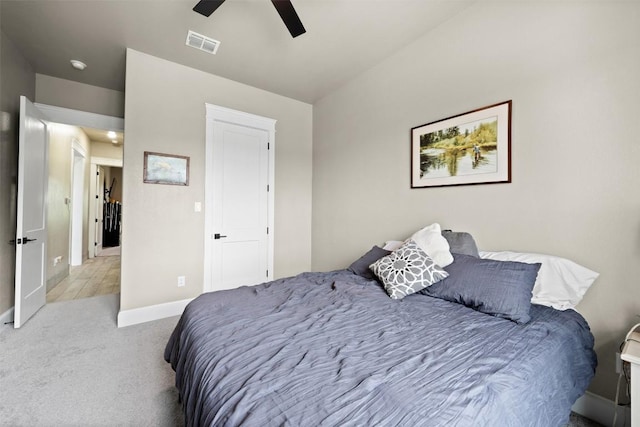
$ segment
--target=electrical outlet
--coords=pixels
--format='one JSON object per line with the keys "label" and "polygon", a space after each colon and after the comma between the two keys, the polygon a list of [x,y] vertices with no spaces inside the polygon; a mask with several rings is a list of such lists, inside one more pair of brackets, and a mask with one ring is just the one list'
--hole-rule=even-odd
{"label": "electrical outlet", "polygon": [[185,276],[178,276],[177,281],[177,286],[180,287],[184,287],[186,285],[186,281]]}
{"label": "electrical outlet", "polygon": [[615,371],[617,374],[621,373],[622,369],[622,365],[621,354],[620,352],[616,352],[616,356]]}

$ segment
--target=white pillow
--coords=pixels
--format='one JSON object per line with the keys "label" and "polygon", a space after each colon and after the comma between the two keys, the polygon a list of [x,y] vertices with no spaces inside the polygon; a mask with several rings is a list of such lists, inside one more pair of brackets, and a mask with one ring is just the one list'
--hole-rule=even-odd
{"label": "white pillow", "polygon": [[435,263],[441,267],[447,266],[453,262],[453,257],[449,250],[449,245],[446,239],[442,235],[441,229],[439,223],[434,223],[418,231],[411,236],[410,239],[415,241],[418,247],[420,247]]}
{"label": "white pillow", "polygon": [[394,251],[400,247],[406,242],[402,241],[390,240],[392,241],[386,241],[384,246],[382,248],[388,251]]}
{"label": "white pillow", "polygon": [[516,261],[528,263],[542,263],[533,290],[532,303],[548,306],[561,310],[574,309],[582,299],[588,289],[600,274],[590,270],[568,259],[550,255],[530,253],[522,253],[507,251],[496,252],[480,251],[480,257],[483,258],[504,261]]}

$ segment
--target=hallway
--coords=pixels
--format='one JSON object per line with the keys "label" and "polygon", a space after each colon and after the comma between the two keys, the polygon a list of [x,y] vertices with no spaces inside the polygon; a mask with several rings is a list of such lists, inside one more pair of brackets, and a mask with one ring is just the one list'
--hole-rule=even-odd
{"label": "hallway", "polygon": [[120,256],[99,256],[85,261],[81,266],[71,267],[69,275],[47,293],[47,303],[61,301],[85,298],[100,295],[112,294],[120,292]]}

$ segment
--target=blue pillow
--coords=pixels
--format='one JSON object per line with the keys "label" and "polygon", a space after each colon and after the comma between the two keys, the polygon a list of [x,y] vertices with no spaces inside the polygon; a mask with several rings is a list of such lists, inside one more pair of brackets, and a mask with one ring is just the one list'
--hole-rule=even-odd
{"label": "blue pillow", "polygon": [[369,280],[374,280],[376,275],[370,270],[369,266],[381,258],[390,254],[391,252],[381,248],[377,246],[373,246],[370,250],[357,260],[352,263],[348,268],[352,272]]}
{"label": "blue pillow", "polygon": [[481,312],[502,318],[508,319],[520,324],[527,323],[530,319],[529,313],[531,304],[532,291],[541,263],[531,264],[519,262],[483,259],[461,254],[453,254],[455,262],[444,268],[449,274],[447,278],[419,292],[430,296],[462,304]]}
{"label": "blue pillow", "polygon": [[450,230],[442,230],[442,236],[446,239],[449,244],[451,254],[455,253],[473,256],[477,258],[480,258],[476,243],[472,235],[466,232],[454,232]]}

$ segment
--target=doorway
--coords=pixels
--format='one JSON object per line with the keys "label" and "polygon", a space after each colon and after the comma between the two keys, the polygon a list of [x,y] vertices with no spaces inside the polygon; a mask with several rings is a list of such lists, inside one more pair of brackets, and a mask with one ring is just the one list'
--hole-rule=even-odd
{"label": "doorway", "polygon": [[101,247],[96,252],[96,256],[120,255],[120,239],[122,203],[122,167],[115,167],[99,166],[97,177],[100,181],[97,186],[101,191],[96,199],[98,203],[96,218],[101,219],[95,222],[96,226],[96,233],[99,243],[96,247]]}
{"label": "doorway", "polygon": [[[61,262],[68,264],[66,275],[57,278],[56,283],[48,285],[46,301],[51,302],[82,298],[120,292],[120,255],[109,257],[96,257],[96,245],[102,243],[102,208],[96,209],[96,200],[103,201],[104,190],[96,188],[95,174],[98,166],[108,170],[111,166],[121,168],[123,164],[122,145],[124,141],[123,129],[124,125],[123,119],[40,104],[36,104],[54,128],[74,128],[84,136],[73,138],[71,146],[71,186],[69,193],[68,211],[70,216],[68,229],[69,235],[69,256]],[[53,268],[50,262],[46,268]]]}
{"label": "doorway", "polygon": [[[92,233],[94,237],[93,250],[91,248],[91,240],[90,243],[90,259],[97,255],[102,251],[103,223],[105,183],[105,168],[101,165],[96,165],[97,169],[96,173],[90,176],[95,176],[95,190],[96,188],[95,196],[89,200],[95,199],[95,210],[94,232]],[[91,256],[91,252],[93,252],[93,256]]]}
{"label": "doorway", "polygon": [[[116,205],[120,211],[122,196],[122,145],[124,141],[122,132],[115,132],[109,137],[108,131],[84,127],[80,127],[91,142],[90,159],[86,177],[86,187],[83,198],[86,202],[84,212],[82,216],[85,227],[80,239],[83,249],[81,262],[71,264],[68,275],[47,293],[47,302],[53,302],[90,297],[120,292],[120,250],[119,243],[120,215],[114,215]],[[118,230],[114,233],[108,234],[110,230]],[[114,138],[113,142],[107,138]]]}
{"label": "doorway", "polygon": [[[18,200],[18,213],[17,234],[26,236],[16,240],[16,272],[15,285],[16,291],[14,325],[17,329],[50,299],[47,292],[56,289],[71,299],[82,295],[85,287],[79,288],[82,281],[72,281],[72,269],[82,269],[82,261],[88,258],[90,245],[88,237],[88,224],[92,224],[95,219],[88,216],[90,204],[87,189],[91,188],[86,163],[91,152],[90,141],[81,127],[103,129],[124,132],[124,119],[41,104],[34,104],[21,96]],[[119,291],[120,272],[119,257],[111,261],[117,268],[91,266],[105,277],[116,279]],[[37,262],[24,262],[38,244],[42,246],[39,251],[42,269],[32,268]],[[36,216],[41,213],[42,236],[36,235],[36,231],[25,228],[34,221],[24,221]],[[26,132],[37,123],[42,123],[44,137],[38,138],[38,134]],[[22,209],[22,201],[36,199],[38,205],[33,209]],[[45,180],[40,192],[31,183],[41,174]],[[76,274],[76,279],[88,279],[87,272]],[[38,159],[38,166],[28,163],[25,159]],[[62,280],[70,282],[66,288],[58,286]],[[116,285],[112,283],[102,289],[109,289],[111,293]],[[45,145],[44,151],[39,149],[43,140]],[[122,153],[118,161],[122,167]],[[25,175],[27,168],[31,172]]]}

